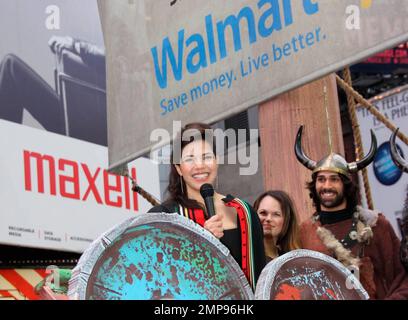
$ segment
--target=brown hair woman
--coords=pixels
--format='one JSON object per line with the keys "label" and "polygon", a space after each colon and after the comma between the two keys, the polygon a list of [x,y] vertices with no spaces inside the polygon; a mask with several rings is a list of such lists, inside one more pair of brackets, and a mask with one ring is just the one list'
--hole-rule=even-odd
{"label": "brown hair woman", "polygon": [[254,208],[259,216],[263,228],[264,236],[264,242],[266,258],[269,261],[284,253],[301,248],[298,233],[298,229],[297,218],[295,208],[292,200],[286,192],[279,190],[271,190],[265,192],[258,197],[254,204]]}

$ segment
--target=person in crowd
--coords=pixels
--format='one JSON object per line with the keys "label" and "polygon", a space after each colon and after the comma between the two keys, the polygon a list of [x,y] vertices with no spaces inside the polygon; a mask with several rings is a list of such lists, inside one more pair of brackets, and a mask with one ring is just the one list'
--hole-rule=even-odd
{"label": "person in crowd", "polygon": [[295,207],[293,202],[289,195],[285,192],[280,190],[269,190],[259,196],[254,203],[254,207],[260,219],[263,228],[264,236],[264,243],[266,259],[268,262],[281,255],[293,250],[300,249],[300,243],[299,239],[297,217]]}
{"label": "person in crowd", "polygon": [[246,201],[229,195],[225,196],[220,194],[215,190],[214,195],[214,205],[216,214],[211,217],[207,216],[205,203],[200,193],[200,189],[203,184],[214,184],[217,178],[218,167],[213,132],[210,126],[202,123],[192,123],[186,125],[174,141],[172,147],[172,162],[168,188],[169,198],[159,206],[153,207],[149,212],[177,213],[191,219],[213,234],[230,250],[231,254],[240,266],[253,290],[255,290],[256,282],[265,264],[262,227],[256,213]]}
{"label": "person in crowd", "polygon": [[371,131],[372,139],[372,144],[369,152],[363,159],[349,164],[342,156],[332,153],[317,162],[307,157],[302,150],[301,141],[303,126],[298,131],[295,146],[295,152],[298,160],[312,172],[312,180],[306,184],[316,210],[310,219],[300,225],[300,240],[303,248],[318,251],[333,257],[351,270],[359,279],[371,299],[408,299],[408,277],[400,259],[400,242],[392,227],[383,214],[371,210],[365,209],[358,205],[358,189],[352,179],[352,174],[366,167],[373,161],[377,147],[375,135]]}

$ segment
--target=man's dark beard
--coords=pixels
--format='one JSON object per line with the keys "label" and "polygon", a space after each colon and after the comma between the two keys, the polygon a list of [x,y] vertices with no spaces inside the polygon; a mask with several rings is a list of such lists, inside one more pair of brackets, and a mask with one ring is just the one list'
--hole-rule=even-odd
{"label": "man's dark beard", "polygon": [[320,193],[317,194],[319,201],[320,205],[324,206],[326,208],[333,208],[338,206],[342,204],[344,200],[344,194],[342,193],[338,193],[337,191],[328,189],[325,189],[321,191],[322,193],[328,191],[330,191],[336,194],[335,198],[334,199],[329,201],[325,200],[322,199]]}

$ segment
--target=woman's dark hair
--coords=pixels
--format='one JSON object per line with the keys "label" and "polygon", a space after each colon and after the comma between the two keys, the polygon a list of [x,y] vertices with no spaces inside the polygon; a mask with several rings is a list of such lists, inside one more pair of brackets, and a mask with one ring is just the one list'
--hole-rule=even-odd
{"label": "woman's dark hair", "polygon": [[[344,186],[344,195],[347,201],[347,208],[353,211],[359,203],[359,193],[355,183],[347,177],[341,174],[339,174]],[[319,198],[316,189],[316,184],[317,174],[312,174],[312,181],[306,183],[306,187],[309,191],[309,195],[312,200],[315,207],[317,211],[321,211]]]}
{"label": "woman's dark hair", "polygon": [[270,190],[265,192],[258,197],[254,203],[254,208],[257,213],[260,203],[266,196],[270,196],[279,202],[283,213],[284,221],[281,232],[277,240],[277,245],[281,248],[282,253],[286,253],[292,250],[300,249],[301,248],[300,244],[296,210],[293,202],[289,195],[285,192],[280,190]]}
{"label": "woman's dark hair", "polygon": [[214,154],[216,154],[215,142],[211,126],[203,123],[191,123],[184,126],[181,131],[174,140],[172,144],[172,151],[171,156],[172,162],[169,177],[169,184],[167,189],[169,196],[166,202],[176,202],[187,208],[203,208],[197,201],[188,198],[186,192],[187,189],[184,181],[177,172],[176,165],[180,165],[181,156],[183,149],[192,142],[201,140],[209,143],[212,145]]}

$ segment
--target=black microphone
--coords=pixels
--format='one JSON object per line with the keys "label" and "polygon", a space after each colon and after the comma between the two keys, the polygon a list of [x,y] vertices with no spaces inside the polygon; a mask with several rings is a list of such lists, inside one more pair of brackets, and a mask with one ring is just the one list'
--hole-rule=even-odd
{"label": "black microphone", "polygon": [[215,210],[213,197],[214,193],[214,189],[212,185],[210,184],[203,184],[200,189],[200,193],[204,200],[207,212],[208,219],[209,218],[210,218],[216,214]]}

